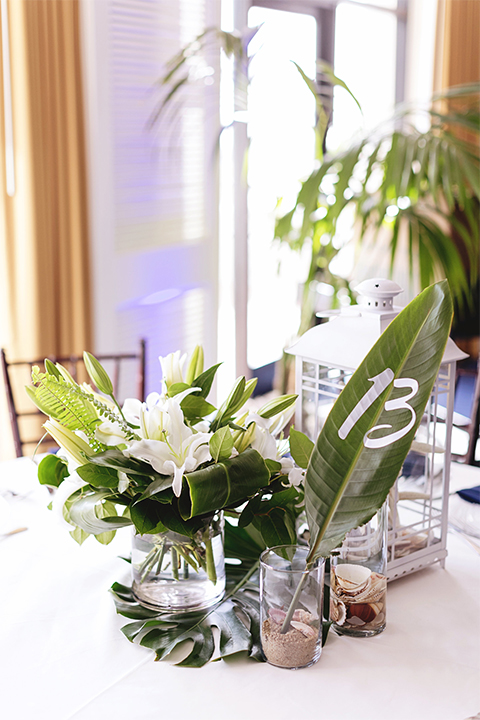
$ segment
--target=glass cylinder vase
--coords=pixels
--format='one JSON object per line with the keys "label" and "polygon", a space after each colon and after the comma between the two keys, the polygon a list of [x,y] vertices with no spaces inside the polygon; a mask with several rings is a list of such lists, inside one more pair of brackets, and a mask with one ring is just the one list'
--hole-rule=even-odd
{"label": "glass cylinder vase", "polygon": [[282,668],[297,669],[310,666],[319,659],[322,647],[322,608],[323,604],[324,558],[318,558],[310,569],[306,570],[306,558],[308,554],[308,546],[276,546],[262,553],[260,560],[261,643],[264,654],[269,663]]}
{"label": "glass cylinder vase", "polygon": [[212,606],[222,598],[225,588],[225,568],[223,538],[224,519],[222,513],[218,513],[206,522],[204,526],[192,538],[169,531],[152,535],[134,533],[132,540],[132,560],[133,594],[141,605],[150,609],[173,613],[195,611]]}
{"label": "glass cylinder vase", "polygon": [[387,553],[387,507],[385,503],[370,522],[348,533],[340,549],[332,553],[330,579],[330,618],[337,633],[350,636],[365,637],[376,635],[384,630],[386,625],[386,600],[387,580],[386,575]]}

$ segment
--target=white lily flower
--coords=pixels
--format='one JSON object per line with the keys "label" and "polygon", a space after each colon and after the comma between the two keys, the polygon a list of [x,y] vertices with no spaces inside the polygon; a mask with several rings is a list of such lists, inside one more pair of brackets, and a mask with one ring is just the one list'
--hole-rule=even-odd
{"label": "white lily flower", "polygon": [[[143,439],[160,440],[164,439],[165,429],[165,406],[169,398],[154,392],[148,395],[144,403],[136,399],[131,398],[126,400],[123,406],[122,411],[126,421],[135,427],[134,432]],[[121,444],[129,443],[121,426],[117,423],[110,421],[103,421],[96,429],[96,438],[108,446],[115,446]],[[174,398],[178,406],[187,395],[201,389],[194,387],[177,394]]]}
{"label": "white lily flower", "polygon": [[167,387],[175,383],[184,383],[183,374],[183,368],[187,355],[185,354],[181,356],[180,351],[176,351],[175,353],[171,353],[164,357],[160,356],[159,358],[162,369],[163,378],[162,379],[164,386]]}
{"label": "white lily flower", "polygon": [[[167,421],[164,414],[168,412],[167,404],[171,399],[156,393],[151,393],[146,397],[146,402],[141,404],[138,422],[140,426],[138,433],[143,439],[152,439],[159,440],[163,439]],[[178,394],[173,398],[178,407],[187,395],[202,389],[194,387],[189,388]],[[132,421],[127,418],[130,423]]]}
{"label": "white lily flower", "polygon": [[148,438],[130,443],[128,448],[123,451],[126,457],[135,457],[149,463],[159,473],[173,476],[172,486],[176,496],[180,496],[182,485],[182,477],[185,472],[190,472],[196,469],[198,465],[210,459],[209,442],[212,433],[195,433],[185,424],[182,410],[176,397],[167,400],[162,407],[163,439],[152,439]]}
{"label": "white lily flower", "polygon": [[[126,437],[124,431],[119,423],[109,420],[105,420],[98,425],[95,431],[95,438],[107,446],[115,446],[126,442]],[[122,410],[125,420],[129,423],[135,426],[139,426],[142,402],[136,399],[127,399],[124,404]],[[111,409],[116,411],[115,407]]]}

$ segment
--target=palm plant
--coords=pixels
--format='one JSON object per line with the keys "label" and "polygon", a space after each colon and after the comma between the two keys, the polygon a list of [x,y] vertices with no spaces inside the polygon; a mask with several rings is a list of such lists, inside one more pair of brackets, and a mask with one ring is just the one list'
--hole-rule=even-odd
{"label": "palm plant", "polygon": [[[322,82],[314,83],[297,64],[298,71],[315,99],[317,112],[316,139],[316,156],[319,165],[302,184],[293,207],[276,221],[275,238],[299,253],[307,243],[311,248],[309,269],[304,285],[300,334],[312,324],[314,315],[312,282],[318,280],[334,286],[334,304],[338,303],[337,292],[343,287],[353,297],[348,280],[335,275],[329,267],[340,249],[337,234],[338,222],[344,211],[352,210],[355,218],[353,236],[360,246],[388,237],[391,275],[402,259],[405,239],[407,249],[410,283],[414,290],[424,289],[437,279],[448,278],[452,292],[457,320],[473,311],[474,301],[472,290],[478,281],[479,249],[480,164],[479,141],[480,134],[479,83],[455,87],[433,97],[429,107],[399,106],[391,119],[353,141],[347,150],[324,156],[322,150],[332,110],[332,87],[341,86],[358,102],[343,81],[336,76],[328,64],[320,61],[317,71]],[[235,59],[236,75],[236,105],[245,107],[249,60],[248,45],[260,28],[252,28],[244,35],[226,32],[212,26],[171,58],[158,82],[159,101],[150,121],[152,127],[163,119],[172,119],[181,106],[182,90],[191,83],[203,80],[203,55],[206,50],[223,50],[226,55]],[[418,129],[418,117],[427,118],[429,129],[425,132]]]}
{"label": "palm plant", "polygon": [[339,219],[346,207],[353,207],[355,218],[355,234],[360,244],[367,237],[377,238],[380,230],[389,232],[390,273],[397,263],[400,233],[407,233],[409,275],[422,289],[441,276],[449,280],[456,308],[461,316],[472,304],[472,289],[478,280],[479,238],[478,212],[480,200],[480,159],[478,147],[480,116],[478,101],[480,84],[455,87],[433,98],[431,106],[421,112],[429,119],[430,129],[424,133],[414,124],[420,110],[405,106],[399,107],[392,119],[354,142],[347,150],[325,157],[321,165],[303,182],[293,208],[276,221],[275,237],[299,252],[306,243],[311,243],[311,261],[305,285],[301,332],[311,324],[313,312],[309,290],[312,281],[320,280],[339,285],[339,279],[332,276],[328,266],[339,249],[335,239]]}

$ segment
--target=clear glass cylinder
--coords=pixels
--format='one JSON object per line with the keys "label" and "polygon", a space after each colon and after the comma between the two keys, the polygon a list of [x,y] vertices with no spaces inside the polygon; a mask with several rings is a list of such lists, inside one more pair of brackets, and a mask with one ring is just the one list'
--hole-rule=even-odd
{"label": "clear glass cylinder", "polygon": [[386,621],[386,601],[387,579],[386,574],[387,552],[387,507],[385,503],[371,521],[347,534],[346,538],[339,550],[332,553],[331,560],[330,587],[330,618],[337,633],[347,635],[365,637],[376,635],[385,629]]}
{"label": "clear glass cylinder", "polygon": [[205,523],[204,527],[191,538],[170,531],[153,535],[144,535],[134,534],[132,540],[132,562],[133,594],[141,605],[154,610],[174,613],[201,610],[214,604],[222,598],[225,588],[225,566],[223,540],[223,532],[224,522],[222,513],[218,513]]}
{"label": "clear glass cylinder", "polygon": [[275,666],[292,669],[307,667],[315,663],[320,657],[322,646],[322,617],[324,570],[325,562],[324,558],[318,558],[310,569],[306,570],[306,558],[308,554],[308,546],[276,546],[262,553],[260,560],[261,643],[263,651],[268,662]]}

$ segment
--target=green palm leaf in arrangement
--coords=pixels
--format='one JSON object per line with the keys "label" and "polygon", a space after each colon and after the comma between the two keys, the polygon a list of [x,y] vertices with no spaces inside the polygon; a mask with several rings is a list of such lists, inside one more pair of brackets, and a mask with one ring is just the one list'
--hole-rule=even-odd
{"label": "green palm leaf in arrangement", "polygon": [[[306,472],[305,487],[305,506],[311,539],[307,567],[319,556],[328,556],[333,549],[341,544],[347,532],[367,522],[383,504],[400,471],[422,417],[439,369],[448,337],[453,313],[452,302],[447,281],[443,281],[426,289],[393,320],[362,362],[334,404],[313,449]],[[287,629],[295,608],[296,594],[282,628]]]}

